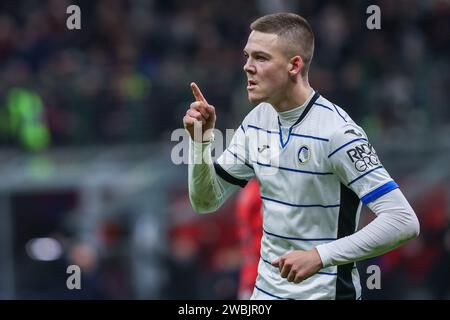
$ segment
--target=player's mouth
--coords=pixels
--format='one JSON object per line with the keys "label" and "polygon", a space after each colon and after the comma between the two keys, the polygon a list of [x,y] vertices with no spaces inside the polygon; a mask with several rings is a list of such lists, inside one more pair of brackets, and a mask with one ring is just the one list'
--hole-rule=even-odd
{"label": "player's mouth", "polygon": [[257,82],[253,80],[248,80],[247,90],[251,90],[255,88],[257,84]]}

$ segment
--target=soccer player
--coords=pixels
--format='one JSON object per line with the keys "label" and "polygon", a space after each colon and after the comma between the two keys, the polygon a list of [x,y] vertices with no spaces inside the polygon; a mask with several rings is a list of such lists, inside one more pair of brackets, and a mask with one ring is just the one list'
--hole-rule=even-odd
{"label": "soccer player", "polygon": [[[238,188],[244,186],[253,176],[257,178],[263,203],[263,233],[258,275],[251,299],[361,299],[361,286],[355,262],[385,253],[418,236],[419,222],[413,210],[395,182],[382,165],[364,130],[356,124],[343,109],[323,97],[308,84],[308,73],[314,50],[314,35],[308,22],[297,14],[279,13],[261,17],[251,24],[251,32],[244,50],[246,61],[244,69],[248,79],[247,91],[249,100],[257,105],[244,119],[228,147],[213,164],[211,157],[211,144],[216,118],[214,107],[208,103],[196,84],[191,84],[196,101],[191,104],[183,120],[184,126],[191,136],[189,172],[189,194],[193,208],[200,213],[214,212]],[[362,203],[366,205],[378,216],[370,223],[356,233]]]}

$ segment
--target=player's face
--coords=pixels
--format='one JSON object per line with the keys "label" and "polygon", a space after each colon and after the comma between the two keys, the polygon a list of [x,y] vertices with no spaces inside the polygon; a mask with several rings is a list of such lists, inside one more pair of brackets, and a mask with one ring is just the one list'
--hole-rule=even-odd
{"label": "player's face", "polygon": [[276,34],[263,33],[256,31],[252,31],[248,39],[248,41],[244,49],[244,54],[247,60],[244,66],[244,70],[246,73],[248,82],[247,83],[248,99],[253,103],[267,102],[276,105],[284,99],[289,81],[289,60],[282,51]]}

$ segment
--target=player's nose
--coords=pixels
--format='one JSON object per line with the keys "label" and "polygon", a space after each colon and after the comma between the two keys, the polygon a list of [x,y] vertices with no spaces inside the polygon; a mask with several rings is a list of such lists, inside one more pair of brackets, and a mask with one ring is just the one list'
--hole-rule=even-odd
{"label": "player's nose", "polygon": [[254,66],[249,63],[249,60],[246,60],[248,61],[244,64],[243,69],[246,73],[254,74],[255,72],[256,71]]}

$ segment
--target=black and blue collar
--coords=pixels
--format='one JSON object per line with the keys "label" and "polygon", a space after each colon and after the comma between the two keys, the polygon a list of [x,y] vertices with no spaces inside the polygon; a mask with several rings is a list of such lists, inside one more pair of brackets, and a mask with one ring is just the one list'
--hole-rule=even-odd
{"label": "black and blue collar", "polygon": [[280,141],[282,148],[284,148],[288,143],[291,135],[292,129],[302,121],[306,116],[314,104],[320,96],[320,94],[316,91],[315,93],[308,103],[304,110],[295,123],[291,126],[289,128],[287,141],[284,144],[282,134],[281,123],[279,117],[278,118],[279,133]]}

